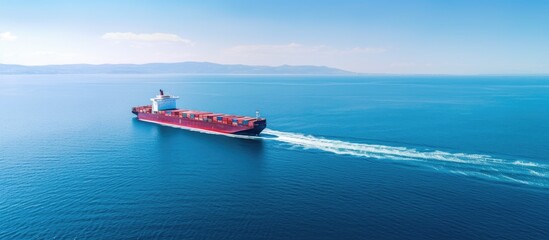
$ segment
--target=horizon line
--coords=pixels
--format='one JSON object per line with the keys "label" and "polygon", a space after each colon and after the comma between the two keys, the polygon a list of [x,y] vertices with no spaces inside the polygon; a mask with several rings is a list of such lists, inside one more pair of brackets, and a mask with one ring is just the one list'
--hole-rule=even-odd
{"label": "horizon line", "polygon": [[256,67],[282,67],[286,66],[295,67],[323,67],[346,72],[348,73],[332,74],[315,74],[307,73],[301,74],[297,73],[287,74],[271,74],[239,73],[157,73],[39,73],[35,74],[29,73],[0,73],[0,75],[66,75],[107,74],[125,74],[148,75],[173,74],[180,75],[310,75],[325,76],[334,75],[365,76],[363,75],[378,76],[380,75],[385,76],[549,76],[549,73],[400,73],[366,72],[357,72],[330,66],[322,65],[303,64],[297,65],[286,64],[274,65],[255,65],[235,63],[219,63],[207,61],[179,61],[177,62],[160,62],[138,63],[75,63],[53,64],[26,65],[24,64],[0,63],[0,65],[7,65],[27,67],[38,67],[57,66],[80,65],[98,66],[111,65],[133,65],[138,66],[142,65],[159,64],[197,63],[201,63],[221,65],[232,65]]}

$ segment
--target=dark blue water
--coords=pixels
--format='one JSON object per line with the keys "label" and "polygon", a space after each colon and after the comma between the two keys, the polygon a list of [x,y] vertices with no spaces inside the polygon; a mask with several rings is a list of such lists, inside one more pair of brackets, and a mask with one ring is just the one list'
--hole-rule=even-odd
{"label": "dark blue water", "polygon": [[[373,77],[229,76],[120,75],[44,75],[40,76],[0,76],[0,239],[150,239],[154,238],[191,239],[549,239],[549,77]],[[159,88],[180,96],[179,106],[184,108],[249,115],[259,109],[268,120],[268,128],[260,139],[251,140],[193,132],[137,121],[129,111],[132,106],[146,104]]]}

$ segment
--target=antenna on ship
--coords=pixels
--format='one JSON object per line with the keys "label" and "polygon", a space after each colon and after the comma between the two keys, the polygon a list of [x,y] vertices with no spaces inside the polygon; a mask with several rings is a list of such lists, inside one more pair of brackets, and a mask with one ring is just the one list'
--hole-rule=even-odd
{"label": "antenna on ship", "polygon": [[260,114],[259,110],[256,110],[256,119],[259,119],[260,118]]}

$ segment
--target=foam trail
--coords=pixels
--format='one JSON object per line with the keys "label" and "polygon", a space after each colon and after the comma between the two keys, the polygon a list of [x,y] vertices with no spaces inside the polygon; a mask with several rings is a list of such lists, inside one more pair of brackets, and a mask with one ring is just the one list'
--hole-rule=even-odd
{"label": "foam trail", "polygon": [[430,151],[422,151],[411,148],[359,143],[355,143],[318,137],[296,133],[284,132],[269,129],[265,129],[263,133],[275,136],[263,139],[271,139],[295,146],[301,147],[305,149],[315,149],[338,154],[377,159],[404,161],[438,170],[487,180],[525,185],[545,188],[549,188],[549,166],[545,164],[520,160],[511,161],[492,157],[488,155],[480,154],[452,153],[438,150]]}

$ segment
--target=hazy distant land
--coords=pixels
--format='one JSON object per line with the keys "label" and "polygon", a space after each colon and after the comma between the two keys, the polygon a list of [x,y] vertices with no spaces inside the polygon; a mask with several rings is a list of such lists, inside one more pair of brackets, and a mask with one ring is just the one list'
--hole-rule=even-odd
{"label": "hazy distant land", "polygon": [[272,66],[262,66],[242,65],[238,64],[232,65],[221,64],[206,62],[181,62],[177,63],[160,63],[138,64],[102,64],[98,65],[86,64],[51,65],[35,66],[31,66],[4,64],[0,64],[0,74],[168,74],[172,73],[177,74],[288,74],[333,75],[346,75],[355,73],[339,69],[322,66],[294,66],[290,65]]}

